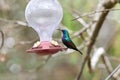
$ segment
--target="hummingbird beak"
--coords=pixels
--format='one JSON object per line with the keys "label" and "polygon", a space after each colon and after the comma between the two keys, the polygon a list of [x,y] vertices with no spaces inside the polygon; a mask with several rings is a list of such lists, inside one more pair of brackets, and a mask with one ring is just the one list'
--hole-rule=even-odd
{"label": "hummingbird beak", "polygon": [[57,29],[57,30],[62,31],[61,29]]}

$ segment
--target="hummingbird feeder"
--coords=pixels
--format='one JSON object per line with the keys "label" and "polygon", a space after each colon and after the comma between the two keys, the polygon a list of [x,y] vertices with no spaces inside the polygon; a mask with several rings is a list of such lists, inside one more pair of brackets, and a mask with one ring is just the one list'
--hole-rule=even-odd
{"label": "hummingbird feeder", "polygon": [[62,48],[59,44],[56,43],[58,42],[52,41],[52,37],[53,33],[58,27],[58,26],[60,23],[62,19],[63,15],[62,7],[61,6],[58,1],[59,0],[30,0],[26,8],[25,13],[25,17],[27,21],[29,26],[30,26],[37,32],[40,39],[40,42],[36,45],[38,46],[34,46],[30,49],[26,51],[30,53],[35,53],[41,55],[47,55],[51,54],[50,55],[58,52],[59,51],[66,50],[66,48]]}

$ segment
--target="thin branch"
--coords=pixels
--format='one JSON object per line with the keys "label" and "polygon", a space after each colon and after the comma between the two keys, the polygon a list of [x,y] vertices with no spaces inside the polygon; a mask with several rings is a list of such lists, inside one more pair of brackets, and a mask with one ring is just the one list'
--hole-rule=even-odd
{"label": "thin branch", "polygon": [[81,66],[79,74],[77,76],[77,80],[80,80],[82,73],[84,69],[84,67],[87,61],[89,56],[87,55],[86,55],[82,63],[82,66]]}
{"label": "thin branch", "polygon": [[120,62],[120,58],[115,57],[111,56],[108,56],[109,59],[117,62]]}
{"label": "thin branch", "polygon": [[116,11],[120,10],[120,9],[106,9],[102,10],[98,10],[87,13],[84,14],[73,19],[73,21],[79,19],[79,18],[88,16],[98,13],[110,11]]}
{"label": "thin branch", "polygon": [[17,44],[25,45],[28,44],[32,44],[38,41],[40,39],[37,38],[31,41],[21,41]]}
{"label": "thin branch", "polygon": [[86,29],[88,29],[92,26],[87,26],[89,27],[84,27],[79,31],[76,32],[76,34],[75,32],[71,38],[73,38],[77,36],[82,34],[88,30]]}
{"label": "thin branch", "polygon": [[[86,28],[92,25],[87,23],[86,23],[84,19],[82,18],[80,18],[76,20],[78,21],[78,22],[84,26],[82,27],[86,27]],[[80,15],[79,12],[72,9],[73,12],[72,13],[74,17],[78,17]],[[89,36],[91,34],[91,30],[90,32],[89,28],[86,30],[87,32]]]}
{"label": "thin branch", "polygon": [[52,55],[48,55],[47,59],[44,60],[43,64],[39,65],[36,69],[36,71],[38,71],[47,64],[47,62],[51,59]]}
{"label": "thin branch", "polygon": [[0,19],[1,22],[10,23],[22,26],[27,26],[29,25],[25,22],[17,20],[9,20],[1,18]]}
{"label": "thin branch", "polygon": [[2,42],[1,41],[0,49],[3,47],[4,43],[4,34],[2,30],[0,30]]}
{"label": "thin branch", "polygon": [[[119,69],[120,71],[120,63],[114,70],[105,80],[109,80]],[[118,78],[117,80],[119,80]]]}
{"label": "thin branch", "polygon": [[95,69],[95,68],[100,58],[105,52],[104,48],[102,47],[101,47],[97,48],[97,49],[94,53],[91,60],[91,66],[94,71]]}
{"label": "thin branch", "polygon": [[[84,27],[88,27],[88,24],[81,18],[77,19],[77,21],[81,23]],[[73,15],[74,17],[78,17],[79,14],[74,12]]]}
{"label": "thin branch", "polygon": [[[107,56],[103,55],[102,54],[102,59],[104,63],[109,74],[111,73],[113,69],[111,64]],[[112,75],[111,77],[115,80],[118,80],[117,76]]]}
{"label": "thin branch", "polygon": [[105,65],[108,72],[108,73],[112,73],[111,72],[113,69],[109,60],[107,57],[108,56],[102,55],[102,60]]}

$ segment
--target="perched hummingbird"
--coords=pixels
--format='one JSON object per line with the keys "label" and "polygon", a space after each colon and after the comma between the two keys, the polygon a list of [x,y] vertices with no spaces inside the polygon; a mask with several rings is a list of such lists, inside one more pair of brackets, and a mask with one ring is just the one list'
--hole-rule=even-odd
{"label": "perched hummingbird", "polygon": [[81,54],[84,54],[79,50],[77,48],[69,36],[69,32],[67,30],[63,29],[57,29],[61,31],[62,31],[63,34],[62,41],[65,46],[69,48],[77,51]]}

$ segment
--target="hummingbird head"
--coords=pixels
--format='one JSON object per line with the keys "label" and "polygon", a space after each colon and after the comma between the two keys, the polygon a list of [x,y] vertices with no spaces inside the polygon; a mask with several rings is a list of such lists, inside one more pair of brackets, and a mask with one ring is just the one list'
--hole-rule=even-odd
{"label": "hummingbird head", "polygon": [[63,34],[63,38],[67,37],[68,39],[69,37],[69,32],[65,29],[57,29],[60,30]]}
{"label": "hummingbird head", "polygon": [[64,34],[69,34],[67,30],[65,29],[56,29],[59,30]]}

